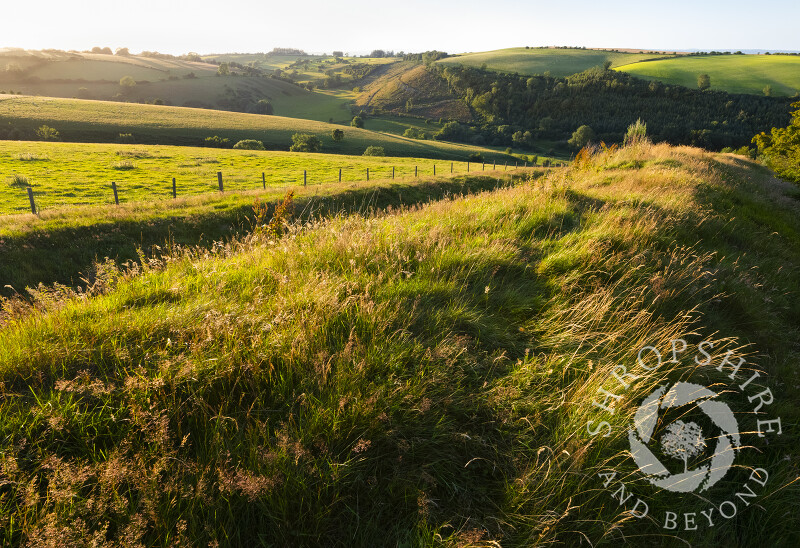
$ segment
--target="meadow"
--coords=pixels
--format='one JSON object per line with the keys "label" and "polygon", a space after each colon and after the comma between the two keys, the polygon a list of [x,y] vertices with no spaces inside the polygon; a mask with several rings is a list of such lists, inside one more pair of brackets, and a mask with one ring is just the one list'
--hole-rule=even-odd
{"label": "meadow", "polygon": [[711,89],[722,90],[732,93],[762,94],[765,86],[770,85],[774,96],[792,96],[800,92],[800,57],[780,55],[714,55],[712,56],[688,56],[671,59],[637,62],[615,67],[616,69],[638,77],[653,80],[659,80],[667,84],[676,84],[691,88],[697,88],[697,79],[700,74],[710,75]]}
{"label": "meadow", "polygon": [[[505,155],[489,148],[432,141],[417,140],[350,127],[302,119],[201,109],[70,99],[0,95],[0,129],[16,129],[31,137],[41,125],[47,125],[59,131],[61,140],[76,142],[114,142],[120,140],[120,134],[130,134],[133,143],[146,144],[202,145],[207,137],[217,136],[230,139],[232,144],[245,139],[258,139],[269,149],[288,150],[292,142],[291,137],[294,133],[316,134],[322,141],[322,152],[340,154],[361,154],[370,145],[382,146],[388,156],[423,157],[465,161],[472,153],[479,153],[488,159],[501,159]],[[330,136],[333,129],[341,129],[344,133],[344,141],[334,142]]]}
{"label": "meadow", "polygon": [[[468,163],[408,157],[382,157],[267,151],[255,151],[165,146],[0,141],[0,214],[19,213],[30,210],[25,186],[33,187],[38,209],[45,210],[70,205],[96,205],[114,203],[111,182],[116,182],[121,202],[143,202],[172,199],[172,178],[176,179],[177,192],[181,197],[218,192],[218,171],[223,174],[224,190],[229,191],[251,190],[266,187],[316,186],[339,182],[339,169],[343,181],[366,181],[368,169],[370,179],[391,179],[393,170],[395,178],[404,179],[434,175],[434,166],[438,175],[467,173]],[[472,162],[469,167],[472,172],[499,167]],[[523,165],[523,161],[511,158],[510,166]],[[509,158],[498,164],[501,170],[505,168]]]}
{"label": "meadow", "polygon": [[503,72],[533,75],[548,73],[555,77],[565,77],[598,66],[602,67],[606,61],[610,61],[612,68],[649,59],[664,57],[662,53],[641,53],[615,52],[589,49],[531,48],[519,47],[483,52],[461,54],[436,61],[442,65],[455,64],[474,67],[480,67],[485,64],[488,69]]}
{"label": "meadow", "polygon": [[[740,157],[639,142],[633,147],[584,155],[569,168],[476,195],[444,197],[406,207],[333,215],[297,224],[280,212],[248,235],[199,249],[174,249],[127,270],[101,263],[85,293],[58,287],[33,291],[34,304],[7,299],[0,329],[0,448],[2,481],[0,536],[6,544],[131,545],[456,546],[606,545],[795,546],[800,538],[797,433],[788,427],[800,419],[792,394],[798,386],[800,228],[797,187],[772,178],[769,172]],[[733,492],[756,465],[769,469],[769,486],[734,518],[694,531],[665,531],[658,517],[675,506],[631,467],[626,429],[589,439],[585,423],[599,414],[591,403],[614,366],[633,362],[645,343],[667,351],[675,337],[714,340],[716,347],[745,357],[764,374],[755,382],[774,391],[769,411],[784,419],[784,434],[737,456],[739,466],[707,495],[716,500]],[[689,356],[641,377],[609,420],[620,428],[632,417],[638,401],[660,384],[692,374],[720,380],[712,364],[700,368]],[[649,503],[653,518],[634,520],[597,475],[611,465],[620,469],[629,488]],[[682,498],[682,512],[703,510],[706,496]],[[737,416],[750,415],[751,408],[736,408]]]}

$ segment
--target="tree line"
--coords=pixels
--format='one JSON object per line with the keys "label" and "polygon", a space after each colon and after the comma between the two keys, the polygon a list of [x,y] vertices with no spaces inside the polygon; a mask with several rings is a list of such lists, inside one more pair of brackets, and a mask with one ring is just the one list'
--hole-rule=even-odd
{"label": "tree line", "polygon": [[449,123],[438,138],[498,146],[532,144],[537,138],[566,142],[577,128],[583,125],[590,126],[599,141],[619,142],[630,124],[639,119],[646,121],[651,139],[676,144],[686,144],[717,150],[726,147],[739,147],[749,144],[753,135],[770,128],[786,125],[789,119],[788,106],[793,99],[728,93],[721,91],[691,89],[676,85],[666,85],[657,81],[650,82],[622,73],[598,67],[564,78],[545,75],[523,76],[516,74],[504,74],[473,67],[433,64],[427,68],[445,80],[452,94],[465,102],[473,113],[473,124]]}

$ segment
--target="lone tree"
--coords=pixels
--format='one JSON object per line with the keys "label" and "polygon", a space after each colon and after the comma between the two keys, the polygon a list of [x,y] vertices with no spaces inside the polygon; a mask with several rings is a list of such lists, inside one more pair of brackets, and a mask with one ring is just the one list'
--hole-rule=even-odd
{"label": "lone tree", "polygon": [[584,147],[595,138],[595,132],[587,125],[582,125],[573,132],[572,137],[568,140],[568,144],[576,148],[580,149]]}
{"label": "lone tree", "polygon": [[119,85],[127,89],[133,88],[136,84],[136,81],[130,76],[125,76],[120,79]]}
{"label": "lone tree", "polygon": [[701,90],[705,90],[710,88],[711,82],[709,74],[700,74],[697,79],[698,88]]}
{"label": "lone tree", "polygon": [[685,423],[680,420],[678,420],[668,426],[665,433],[661,439],[661,444],[662,448],[667,455],[684,461],[684,473],[688,471],[688,460],[698,455],[705,449],[706,445],[700,426],[693,422]]}
{"label": "lone tree", "polygon": [[333,129],[331,135],[334,142],[340,142],[344,140],[344,131],[341,129]]}
{"label": "lone tree", "polygon": [[295,133],[292,137],[292,141],[293,143],[290,148],[290,151],[295,152],[319,152],[322,144],[320,140],[316,135]]}
{"label": "lone tree", "polygon": [[265,99],[261,99],[252,107],[252,112],[256,114],[269,115],[274,115],[274,110],[273,106],[269,100]]}
{"label": "lone tree", "polygon": [[224,76],[226,76],[230,74],[230,69],[228,63],[224,62],[220,64],[218,68],[217,75]]}
{"label": "lone tree", "polygon": [[771,85],[767,84],[763,89],[763,94],[767,97],[771,97],[772,95],[773,90]]}
{"label": "lone tree", "polygon": [[354,116],[352,120],[350,125],[353,127],[359,128],[363,128],[364,126],[364,122],[362,117],[358,116]]}

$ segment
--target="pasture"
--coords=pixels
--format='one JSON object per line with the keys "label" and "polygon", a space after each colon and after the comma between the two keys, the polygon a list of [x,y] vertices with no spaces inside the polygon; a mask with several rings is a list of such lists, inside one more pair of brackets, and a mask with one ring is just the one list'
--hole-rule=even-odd
{"label": "pasture", "polygon": [[[182,197],[218,192],[217,172],[222,172],[225,191],[242,191],[267,188],[283,188],[304,185],[304,175],[309,186],[322,186],[339,181],[339,169],[344,182],[366,181],[368,168],[370,179],[391,179],[393,167],[395,178],[399,180],[433,175],[435,165],[438,175],[450,175],[452,165],[453,173],[464,175],[467,171],[467,162],[407,157],[373,157],[270,151],[253,151],[191,147],[27,142],[0,141],[0,214],[29,212],[25,181],[32,186],[38,208],[44,210],[70,205],[97,205],[113,203],[112,181],[116,183],[121,202],[141,202],[172,199],[172,178],[176,179],[178,195]],[[482,165],[472,162],[470,172],[482,171]],[[506,159],[497,166],[504,170]],[[511,167],[518,160],[511,158]]]}
{"label": "pasture", "polygon": [[641,78],[661,81],[667,84],[676,84],[691,88],[697,88],[697,79],[700,74],[710,75],[711,90],[722,90],[732,93],[762,94],[765,86],[770,85],[774,96],[792,96],[800,92],[800,57],[780,55],[714,55],[712,56],[686,56],[669,59],[637,62],[616,67],[616,69]]}
{"label": "pasture", "polygon": [[461,64],[465,66],[479,67],[486,65],[487,69],[503,72],[531,75],[548,73],[555,77],[565,77],[594,67],[601,66],[607,61],[614,67],[649,59],[663,57],[661,53],[633,53],[586,49],[530,48],[519,47],[483,52],[461,54],[436,61],[442,64]]}

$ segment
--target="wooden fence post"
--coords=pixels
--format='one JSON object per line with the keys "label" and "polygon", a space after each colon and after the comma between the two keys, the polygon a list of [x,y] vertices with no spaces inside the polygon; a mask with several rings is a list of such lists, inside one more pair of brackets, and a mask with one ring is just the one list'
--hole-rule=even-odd
{"label": "wooden fence post", "polygon": [[467,162],[466,167],[466,171],[469,172],[470,170],[470,164],[471,163]]}
{"label": "wooden fence post", "polygon": [[454,168],[454,164],[452,161],[451,163],[451,175],[453,172]]}
{"label": "wooden fence post", "polygon": [[392,179],[395,179],[395,168],[393,165],[392,170]]}
{"label": "wooden fence post", "polygon": [[341,184],[342,180],[342,168],[339,168],[338,180]]}
{"label": "wooden fence post", "polygon": [[504,171],[507,170],[508,164],[507,160],[504,165]]}
{"label": "wooden fence post", "polygon": [[486,162],[482,163],[482,171],[485,171],[485,163]]}
{"label": "wooden fence post", "polygon": [[173,178],[172,181],[172,192],[174,200],[177,196],[176,179],[176,178]]}
{"label": "wooden fence post", "polygon": [[304,182],[304,186],[307,186],[307,172],[308,171],[304,170],[303,180]]}
{"label": "wooden fence post", "polygon": [[416,178],[418,173],[417,169],[417,166],[415,166],[415,176]]}
{"label": "wooden fence post", "polygon": [[436,166],[434,163],[433,168],[433,174],[435,177],[436,173]]}
{"label": "wooden fence post", "polygon": [[496,160],[493,160],[493,168],[491,169],[496,170]]}
{"label": "wooden fence post", "polygon": [[366,168],[366,180],[369,181],[369,168]]}
{"label": "wooden fence post", "polygon": [[118,207],[119,204],[119,200],[117,188],[116,183],[112,181],[111,185],[113,191],[115,203]]}
{"label": "wooden fence post", "polygon": [[27,188],[27,192],[30,204],[31,210],[33,214],[37,214],[37,211],[33,194],[32,187],[28,186]]}
{"label": "wooden fence post", "polygon": [[266,173],[262,172],[262,183],[263,189],[266,189],[266,185],[265,174]]}
{"label": "wooden fence post", "polygon": [[219,190],[220,192],[224,192],[223,180],[222,176],[222,172],[217,172],[218,182]]}

